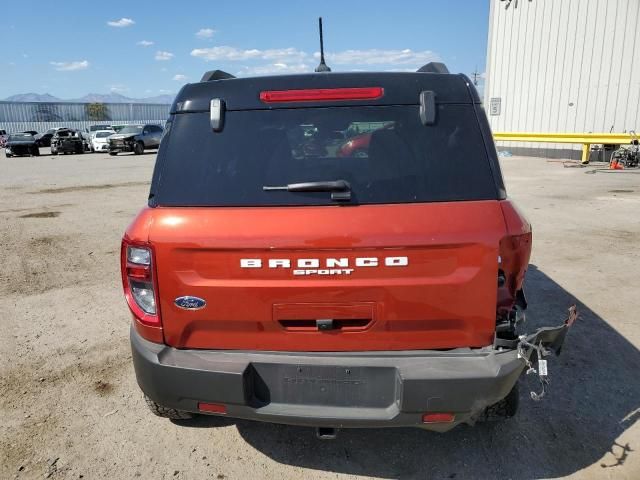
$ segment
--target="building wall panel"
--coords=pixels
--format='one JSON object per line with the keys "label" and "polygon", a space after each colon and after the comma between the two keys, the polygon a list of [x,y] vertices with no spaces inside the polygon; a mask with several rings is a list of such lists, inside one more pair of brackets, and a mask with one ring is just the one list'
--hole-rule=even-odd
{"label": "building wall panel", "polygon": [[[490,114],[491,99],[500,98],[500,115],[488,115],[493,131],[558,132],[621,132],[640,129],[640,55],[636,51],[640,46],[640,0],[519,0],[517,8],[514,1],[507,10],[505,1],[491,0],[486,77],[484,100]],[[531,148],[580,150],[579,145],[500,142],[499,146],[509,148],[526,147]]]}

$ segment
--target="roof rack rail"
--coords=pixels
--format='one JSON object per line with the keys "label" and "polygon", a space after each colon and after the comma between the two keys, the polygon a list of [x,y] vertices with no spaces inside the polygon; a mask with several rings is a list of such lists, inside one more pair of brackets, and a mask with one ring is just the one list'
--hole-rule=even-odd
{"label": "roof rack rail", "polygon": [[418,69],[417,72],[424,73],[435,73],[448,74],[450,73],[448,69],[444,63],[440,62],[429,62]]}
{"label": "roof rack rail", "polygon": [[236,78],[235,76],[231,74],[221,70],[211,70],[213,71],[208,71],[202,76],[201,81],[202,82],[227,79]]}

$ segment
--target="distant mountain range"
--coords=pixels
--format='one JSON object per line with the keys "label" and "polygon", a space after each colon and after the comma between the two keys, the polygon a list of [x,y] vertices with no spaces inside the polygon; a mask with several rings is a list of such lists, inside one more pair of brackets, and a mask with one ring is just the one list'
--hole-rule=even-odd
{"label": "distant mountain range", "polygon": [[98,103],[131,103],[154,104],[170,104],[173,102],[175,95],[161,95],[139,99],[127,97],[118,93],[102,94],[90,93],[78,99],[61,99],[47,93],[43,94],[31,93],[18,94],[8,97],[3,101],[16,102],[53,102]]}

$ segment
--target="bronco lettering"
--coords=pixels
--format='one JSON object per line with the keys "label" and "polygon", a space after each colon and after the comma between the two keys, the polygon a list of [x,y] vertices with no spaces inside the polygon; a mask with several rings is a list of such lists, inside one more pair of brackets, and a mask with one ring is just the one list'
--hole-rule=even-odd
{"label": "bronco lettering", "polygon": [[[377,257],[358,257],[352,260],[348,258],[328,258],[324,260],[316,258],[302,258],[294,261],[290,259],[269,259],[265,263],[261,258],[240,259],[240,268],[262,268],[264,265],[271,269],[289,269],[294,268],[292,275],[351,275],[355,269],[349,267],[353,266],[366,268],[371,267],[377,267],[383,265],[387,267],[403,267],[409,264],[408,257],[404,256],[396,257],[384,257],[383,260]],[[293,268],[291,264],[296,264]]]}

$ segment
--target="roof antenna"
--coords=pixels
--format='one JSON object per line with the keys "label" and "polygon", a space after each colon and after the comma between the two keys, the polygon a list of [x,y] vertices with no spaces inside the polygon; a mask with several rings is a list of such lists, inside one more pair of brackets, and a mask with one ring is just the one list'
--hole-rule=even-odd
{"label": "roof antenna", "polygon": [[319,23],[320,45],[320,64],[316,67],[315,72],[331,72],[331,69],[326,65],[324,57],[323,34],[322,21],[322,17],[319,17]]}

